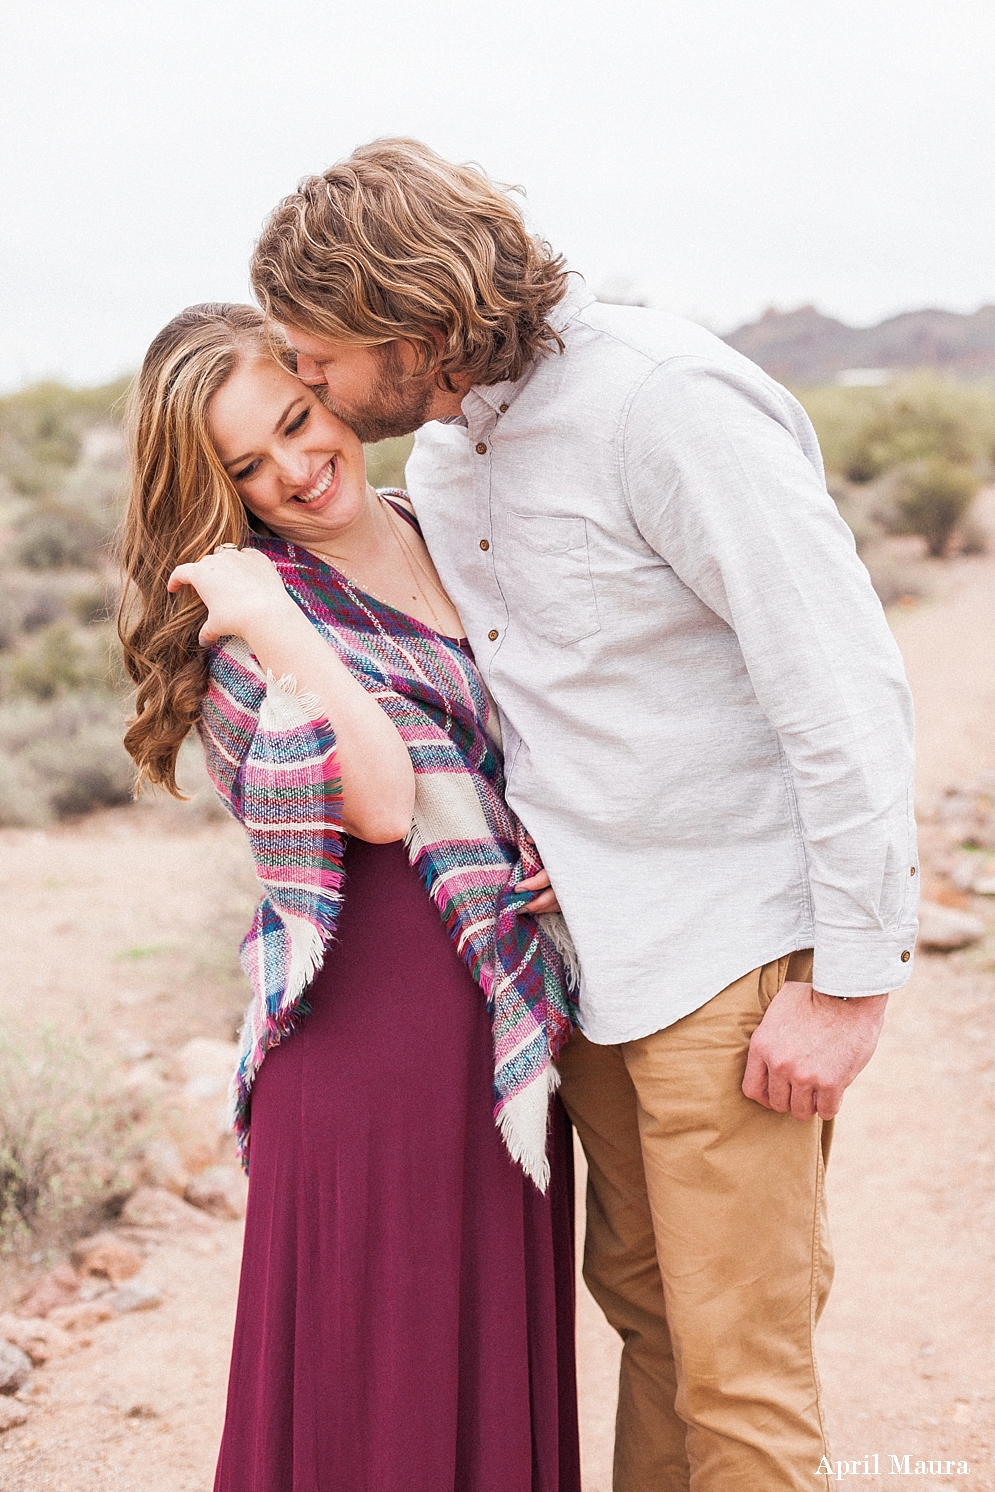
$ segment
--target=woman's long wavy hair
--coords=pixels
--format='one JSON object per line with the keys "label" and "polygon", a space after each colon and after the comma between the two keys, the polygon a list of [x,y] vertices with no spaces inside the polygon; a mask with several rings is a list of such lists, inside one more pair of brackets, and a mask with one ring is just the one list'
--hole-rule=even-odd
{"label": "woman's long wavy hair", "polygon": [[208,403],[244,359],[273,357],[278,354],[260,311],[244,305],[204,304],[185,309],[155,337],[128,400],[130,491],[118,548],[125,584],[117,621],[127,670],[136,686],[136,710],[123,741],[138,768],[138,784],[161,785],[177,797],[176,765],[179,748],[197,718],[208,683],[207,653],[197,640],[207,609],[189,586],[173,596],[166,591],[168,576],[177,565],[198,560],[223,542],[243,543],[248,529],[247,513],[217,454],[208,429]]}
{"label": "woman's long wavy hair", "polygon": [[403,338],[419,352],[418,372],[436,371],[441,385],[453,392],[455,378],[485,385],[520,378],[532,360],[564,344],[548,318],[567,290],[567,272],[563,258],[529,232],[517,206],[475,166],[452,164],[415,139],[386,138],[356,149],[348,159],[303,181],[271,214],[254,249],[250,271],[255,294],[268,316],[278,323],[353,343],[379,345]]}

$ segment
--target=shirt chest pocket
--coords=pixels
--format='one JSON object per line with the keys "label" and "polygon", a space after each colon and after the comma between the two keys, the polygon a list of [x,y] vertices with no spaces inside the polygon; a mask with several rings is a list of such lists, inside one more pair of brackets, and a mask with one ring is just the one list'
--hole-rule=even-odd
{"label": "shirt chest pocket", "polygon": [[499,568],[499,581],[514,622],[554,643],[566,646],[596,633],[601,626],[591,570],[586,520],[579,517],[532,515],[511,510],[502,538],[503,561]]}

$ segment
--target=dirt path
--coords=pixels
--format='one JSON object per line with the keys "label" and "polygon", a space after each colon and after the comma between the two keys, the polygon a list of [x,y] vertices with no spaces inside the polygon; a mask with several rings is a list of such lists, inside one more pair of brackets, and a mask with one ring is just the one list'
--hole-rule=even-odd
{"label": "dirt path", "polygon": [[[969,1462],[970,1477],[926,1475],[911,1485],[995,1490],[995,1378],[993,1372],[995,1085],[995,937],[965,954],[920,958],[910,990],[894,1000],[879,1055],[847,1098],[832,1159],[830,1201],[838,1280],[819,1336],[833,1454],[851,1461],[878,1454],[884,1471],[892,1456]],[[44,834],[8,830],[0,835],[1,1020],[69,1023],[87,1029],[125,1062],[167,1055],[193,1034],[229,1039],[244,994],[231,952],[254,895],[241,835],[235,827],[167,809],[105,814],[77,828]],[[12,1492],[209,1492],[222,1411],[238,1262],[239,1224],[217,1222],[201,1235],[165,1239],[151,1251],[144,1270],[164,1292],[161,1308],[96,1327],[91,1345],[36,1371],[28,1425],[0,1437],[0,1486]],[[948,571],[943,598],[896,617],[895,626],[916,696],[920,735],[920,790],[924,799],[995,764],[995,559],[971,559]],[[609,1492],[617,1342],[589,1297],[581,1294],[579,1327],[586,1492]],[[892,1477],[861,1476],[860,1486],[893,1487]]]}

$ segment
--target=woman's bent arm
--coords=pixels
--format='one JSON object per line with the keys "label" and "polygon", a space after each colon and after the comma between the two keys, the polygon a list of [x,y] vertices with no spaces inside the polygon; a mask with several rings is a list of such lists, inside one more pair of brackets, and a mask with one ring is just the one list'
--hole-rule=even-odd
{"label": "woman's bent arm", "polygon": [[179,566],[168,581],[171,592],[192,584],[209,610],[199,638],[205,647],[226,635],[242,636],[263,667],[278,678],[292,674],[299,689],[314,694],[334,731],[342,781],[344,831],[375,844],[403,839],[411,826],[416,781],[408,752],[395,726],[367,690],[356,680],[286,591],[277,571],[266,556],[254,550],[224,550],[193,564]]}

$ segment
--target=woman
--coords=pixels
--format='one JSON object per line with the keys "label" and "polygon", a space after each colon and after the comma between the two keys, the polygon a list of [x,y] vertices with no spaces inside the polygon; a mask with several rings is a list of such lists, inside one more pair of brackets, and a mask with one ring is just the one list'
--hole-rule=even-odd
{"label": "woman", "polygon": [[243,306],[199,306],[180,314],[151,344],[131,401],[133,482],[123,548],[128,587],[120,627],[138,704],[126,741],[142,778],[174,790],[177,750],[196,725],[219,793],[246,826],[264,894],[242,953],[253,991],[234,1088],[235,1123],[243,1155],[251,1148],[249,1203],[227,1413],[215,1488],[227,1492],[579,1492],[572,1333],[571,1188],[565,1123],[557,1104],[546,1134],[553,1056],[569,1030],[564,974],[555,899],[531,842],[501,797],[501,768],[488,698],[404,496],[368,487],[361,442],[278,360],[258,312]]}

